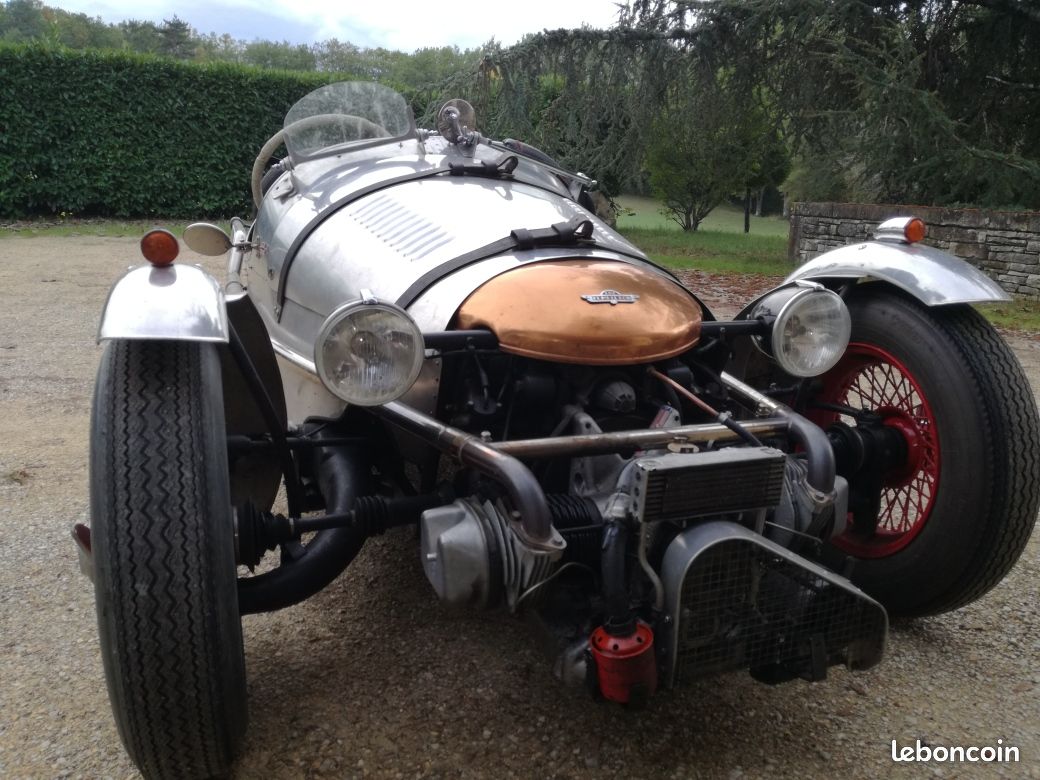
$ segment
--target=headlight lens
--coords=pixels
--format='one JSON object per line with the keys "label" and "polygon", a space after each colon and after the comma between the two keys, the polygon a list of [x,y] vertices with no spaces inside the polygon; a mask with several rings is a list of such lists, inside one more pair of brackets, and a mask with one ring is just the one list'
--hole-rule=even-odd
{"label": "headlight lens", "polygon": [[756,336],[753,341],[767,354],[774,358],[786,373],[800,377],[818,376],[833,367],[842,356],[848,344],[851,331],[851,320],[847,309],[840,296],[816,283],[796,282],[795,284],[779,288],[763,296],[754,307],[750,318],[763,318],[773,321],[770,338]]}
{"label": "headlight lens", "polygon": [[421,333],[412,319],[400,308],[384,303],[366,303],[358,301],[342,307],[329,316],[319,334],[315,349],[315,364],[320,379],[331,392],[348,403],[364,406],[380,405],[397,399],[410,389],[422,368],[425,349]]}
{"label": "headlight lens", "polygon": [[833,367],[842,356],[848,344],[851,331],[850,315],[842,299],[832,291],[824,289],[808,289],[797,292],[780,310],[772,328],[772,354],[782,369],[793,376],[806,377],[818,376]]}

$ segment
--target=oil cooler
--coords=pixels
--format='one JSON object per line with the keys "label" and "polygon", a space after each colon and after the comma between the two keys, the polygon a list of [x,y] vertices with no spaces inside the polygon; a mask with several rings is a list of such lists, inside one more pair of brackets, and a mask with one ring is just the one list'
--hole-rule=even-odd
{"label": "oil cooler", "polygon": [[676,520],[731,513],[776,506],[780,502],[784,484],[785,454],[779,450],[767,447],[731,448],[699,453],[672,453],[658,457],[644,457],[635,462],[633,497],[633,509],[640,522]]}

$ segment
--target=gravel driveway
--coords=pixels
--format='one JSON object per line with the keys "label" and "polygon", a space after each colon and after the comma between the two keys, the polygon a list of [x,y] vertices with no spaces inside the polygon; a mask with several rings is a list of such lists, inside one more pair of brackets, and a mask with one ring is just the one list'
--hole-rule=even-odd
{"label": "gravel driveway", "polygon": [[[835,668],[826,682],[765,687],[738,673],[658,696],[647,713],[593,703],[555,684],[526,627],[505,615],[450,611],[437,602],[418,565],[413,533],[402,530],[371,542],[353,566],[328,589],[297,608],[244,620],[252,720],[238,776],[250,778],[433,777],[763,777],[996,776],[1040,778],[1040,541],[1035,534],[1020,562],[1004,583],[976,604],[950,615],[894,626],[885,663],[857,676]],[[79,573],[69,528],[87,520],[87,446],[89,403],[99,355],[93,338],[107,289],[122,269],[137,260],[135,240],[92,238],[0,238],[0,676],[0,778],[131,777],[136,774],[122,750],[110,714],[98,651],[91,586]],[[902,745],[1014,745],[1020,749],[1020,764],[892,765],[891,740]],[[1016,335],[1011,343],[1040,389],[1040,340]]]}

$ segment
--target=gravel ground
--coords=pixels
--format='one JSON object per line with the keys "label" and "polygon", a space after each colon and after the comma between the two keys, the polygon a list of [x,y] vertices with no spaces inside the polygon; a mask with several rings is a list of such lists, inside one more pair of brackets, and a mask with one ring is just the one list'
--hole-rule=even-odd
{"label": "gravel ground", "polygon": [[[885,663],[857,676],[835,668],[824,683],[763,687],[740,673],[660,695],[646,713],[593,703],[556,685],[526,626],[504,615],[450,611],[438,603],[417,565],[414,538],[406,531],[376,539],[335,584],[303,605],[272,615],[247,617],[244,622],[252,723],[237,774],[244,778],[437,777],[769,777],[918,775],[1040,777],[1040,619],[1037,615],[1040,543],[1036,535],[1008,580],[982,600],[954,614],[894,626]],[[0,240],[0,650],[0,778],[131,777],[136,774],[120,746],[108,705],[97,644],[92,589],[78,571],[69,526],[87,520],[87,445],[89,402],[99,353],[93,338],[106,292],[121,269],[137,260],[134,240],[106,238],[12,238]],[[1022,762],[1009,765],[892,765],[892,741],[943,745],[1016,745]],[[1040,388],[1040,340],[1014,335],[1011,343],[1030,374],[1034,389]],[[730,306],[747,282],[728,278],[716,281],[717,303]]]}

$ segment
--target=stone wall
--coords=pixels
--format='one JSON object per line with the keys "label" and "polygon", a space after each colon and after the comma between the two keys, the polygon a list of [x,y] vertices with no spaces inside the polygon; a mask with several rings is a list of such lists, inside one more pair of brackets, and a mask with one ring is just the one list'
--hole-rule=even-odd
{"label": "stone wall", "polygon": [[788,254],[792,262],[800,264],[827,250],[869,239],[878,223],[894,216],[915,216],[924,220],[929,228],[925,243],[943,249],[975,265],[999,282],[1009,293],[1040,301],[1040,212],[1014,212],[893,205],[822,203],[795,203],[791,211]]}

